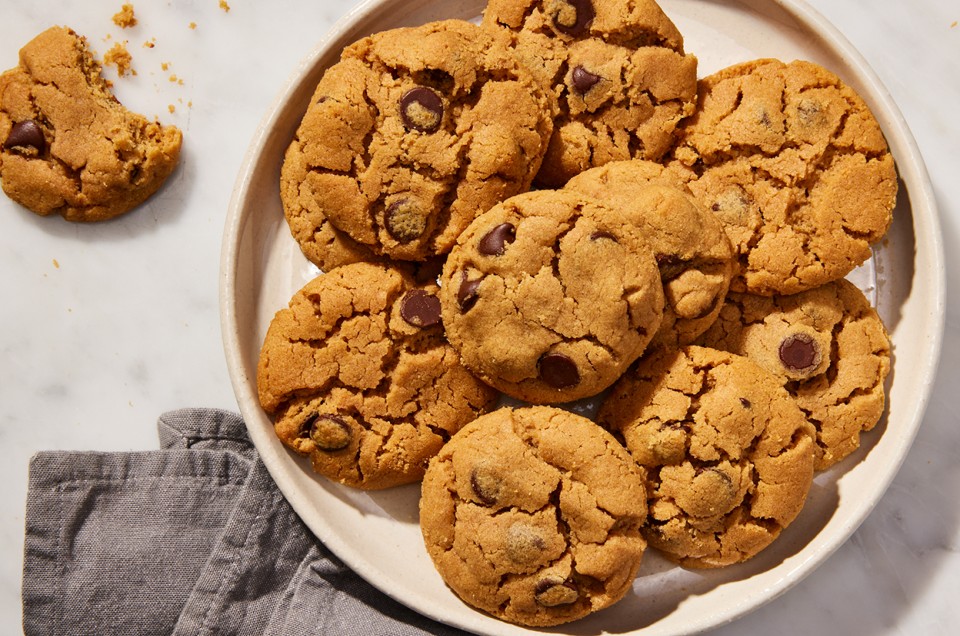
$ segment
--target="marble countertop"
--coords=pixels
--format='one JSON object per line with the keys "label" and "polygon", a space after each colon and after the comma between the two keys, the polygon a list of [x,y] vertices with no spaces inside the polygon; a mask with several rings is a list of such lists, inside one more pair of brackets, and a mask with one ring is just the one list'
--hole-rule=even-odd
{"label": "marble countertop", "polygon": [[[181,164],[166,186],[140,209],[108,223],[82,226],[36,216],[0,196],[0,443],[5,453],[0,469],[0,631],[10,633],[19,624],[24,512],[29,457],[41,449],[120,451],[157,449],[155,420],[163,411],[189,406],[237,409],[223,354],[217,302],[221,235],[235,177],[256,127],[290,75],[327,29],[359,3],[355,0],[231,2],[229,8],[212,0],[143,0],[135,4],[138,26],[122,30],[110,20],[122,2],[71,3],[58,0],[0,1],[0,69],[15,66],[19,47],[52,24],[66,24],[85,35],[100,57],[116,42],[126,42],[136,74],[118,78],[114,67],[106,70],[120,100],[131,109],[181,127],[186,138]],[[947,267],[947,315],[940,369],[925,417],[914,444],[891,487],[856,533],[824,564],[790,591],[715,634],[783,634],[926,634],[951,632],[960,619],[960,608],[954,598],[960,585],[960,318],[960,132],[955,113],[960,95],[960,5],[942,0],[809,0],[866,58],[888,88],[910,126],[929,170],[939,207]]]}

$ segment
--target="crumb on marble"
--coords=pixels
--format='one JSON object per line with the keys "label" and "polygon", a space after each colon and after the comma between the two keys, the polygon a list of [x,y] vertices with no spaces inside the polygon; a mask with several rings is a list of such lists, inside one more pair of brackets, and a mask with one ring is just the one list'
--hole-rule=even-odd
{"label": "crumb on marble", "polygon": [[53,266],[57,269],[61,268],[60,267],[60,265],[57,259],[55,258],[53,259],[52,260]]}
{"label": "crumb on marble", "polygon": [[143,47],[153,49],[156,45],[156,39],[155,37],[144,42]]}
{"label": "crumb on marble", "polygon": [[162,62],[161,65],[161,70],[165,71],[169,70],[170,66],[170,63],[168,62]]}
{"label": "crumb on marble", "polygon": [[108,50],[104,56],[104,64],[115,66],[120,77],[124,77],[129,74],[137,75],[136,71],[132,68],[132,57],[126,48],[127,40],[121,42],[117,42]]}
{"label": "crumb on marble", "polygon": [[950,26],[952,28],[956,28],[958,25],[958,20],[957,22],[956,20],[952,22]]}
{"label": "crumb on marble", "polygon": [[197,23],[195,22],[190,22],[188,26],[191,30],[196,30],[197,26]]}
{"label": "crumb on marble", "polygon": [[182,86],[184,83],[183,79],[178,77],[176,74],[172,74],[169,76],[169,80],[171,83],[175,83]]}
{"label": "crumb on marble", "polygon": [[112,21],[118,26],[122,28],[127,28],[135,26],[137,24],[137,20],[134,14],[134,8],[132,4],[126,3],[122,5],[122,6],[120,11],[113,16]]}
{"label": "crumb on marble", "polygon": [[230,11],[230,7],[228,3],[224,0],[219,0],[219,6],[224,12],[228,12]]}
{"label": "crumb on marble", "polygon": [[169,104],[168,107],[168,112],[171,114],[175,113],[176,109],[175,105],[171,104]]}

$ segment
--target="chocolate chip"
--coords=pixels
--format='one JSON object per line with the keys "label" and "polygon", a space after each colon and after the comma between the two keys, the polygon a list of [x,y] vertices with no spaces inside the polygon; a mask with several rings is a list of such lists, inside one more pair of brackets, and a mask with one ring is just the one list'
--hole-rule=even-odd
{"label": "chocolate chip", "polygon": [[534,598],[537,603],[545,607],[552,607],[562,605],[567,605],[575,602],[579,596],[577,589],[573,584],[557,576],[548,576],[538,581],[534,589]]}
{"label": "chocolate chip", "polygon": [[618,242],[616,237],[612,234],[608,232],[604,231],[596,231],[590,235],[590,240],[594,241],[605,240],[603,239],[610,240],[616,243]]}
{"label": "chocolate chip", "polygon": [[566,355],[558,353],[547,353],[540,358],[538,365],[540,378],[548,385],[554,388],[561,389],[576,386],[580,381],[580,376],[575,362]]}
{"label": "chocolate chip", "polygon": [[657,265],[659,269],[662,282],[667,282],[676,278],[686,270],[688,266],[688,262],[678,256],[670,254],[657,254],[656,259]]}
{"label": "chocolate chip", "polygon": [[35,121],[31,119],[18,122],[13,125],[5,143],[6,148],[34,149],[39,155],[44,152],[46,144],[43,132],[39,124]]}
{"label": "chocolate chip", "polygon": [[514,242],[516,234],[516,230],[515,226],[509,223],[503,223],[495,227],[485,234],[479,243],[478,250],[481,254],[493,256],[503,255],[506,245]]}
{"label": "chocolate chip", "polygon": [[586,33],[595,16],[595,10],[591,0],[565,0],[553,15],[553,21],[557,30],[565,34],[576,37]]}
{"label": "chocolate chip", "polygon": [[810,335],[803,333],[797,333],[786,337],[781,343],[779,349],[779,357],[784,366],[789,370],[797,372],[808,371],[820,364],[821,357],[818,345]]}
{"label": "chocolate chip", "polygon": [[482,279],[478,279],[473,281],[468,280],[466,271],[462,273],[462,281],[457,293],[457,300],[462,312],[465,313],[471,309],[476,303],[479,298],[478,289]]}
{"label": "chocolate chip", "polygon": [[428,133],[436,131],[441,125],[444,109],[443,102],[440,96],[430,88],[419,86],[407,91],[400,99],[400,114],[405,125],[409,128]]}
{"label": "chocolate chip", "polygon": [[738,399],[743,407],[748,409],[752,407],[752,403],[747,399],[742,397]]}
{"label": "chocolate chip", "polygon": [[540,561],[546,548],[546,543],[537,528],[521,523],[513,523],[507,530],[506,534],[505,549],[507,557],[515,563],[528,564]]}
{"label": "chocolate chip", "polygon": [[426,230],[426,216],[416,201],[406,198],[401,198],[390,204],[384,212],[383,222],[385,228],[390,235],[400,243],[406,243],[421,237]]}
{"label": "chocolate chip", "polygon": [[317,414],[310,417],[304,426],[309,426],[309,436],[319,449],[327,451],[336,451],[347,447],[350,443],[352,435],[349,425],[339,416],[327,414]]}
{"label": "chocolate chip", "polygon": [[501,489],[501,481],[494,471],[483,465],[478,465],[471,471],[470,480],[471,487],[477,499],[484,505],[489,507],[497,503]]}
{"label": "chocolate chip", "polygon": [[400,308],[401,317],[408,323],[421,328],[435,325],[440,322],[441,310],[440,300],[434,295],[420,289],[415,289],[404,295],[401,301]]}
{"label": "chocolate chip", "polygon": [[588,71],[582,66],[577,65],[573,70],[572,75],[573,85],[577,92],[584,95],[594,86],[600,81],[601,77]]}

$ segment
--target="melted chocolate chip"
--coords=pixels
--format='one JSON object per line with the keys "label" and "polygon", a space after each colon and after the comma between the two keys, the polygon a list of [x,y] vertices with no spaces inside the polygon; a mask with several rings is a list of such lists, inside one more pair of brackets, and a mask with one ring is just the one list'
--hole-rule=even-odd
{"label": "melted chocolate chip", "polygon": [[441,310],[440,300],[434,295],[420,289],[416,289],[405,294],[401,301],[400,308],[401,317],[408,323],[414,326],[422,328],[435,325],[440,322]]}
{"label": "melted chocolate chip", "polygon": [[471,487],[477,499],[484,505],[489,507],[497,503],[500,493],[501,487],[501,483],[499,479],[492,470],[482,465],[479,465],[471,471],[470,480]]}
{"label": "melted chocolate chip", "polygon": [[577,37],[586,33],[595,16],[595,10],[591,0],[565,0],[565,6],[560,7],[553,15],[554,25],[558,31],[567,35]]}
{"label": "melted chocolate chip", "polygon": [[779,348],[779,357],[782,363],[787,369],[797,372],[807,371],[817,366],[820,361],[819,347],[812,337],[804,333],[797,333],[789,336],[782,341]]}
{"label": "melted chocolate chip", "polygon": [[463,272],[462,277],[462,281],[457,293],[457,300],[462,312],[465,313],[471,309],[476,303],[479,298],[478,289],[482,279],[472,281],[467,279],[467,273]]}
{"label": "melted chocolate chip", "polygon": [[566,355],[558,353],[543,354],[538,363],[539,373],[541,379],[548,385],[554,388],[561,389],[576,386],[580,381],[580,376],[575,362]]}
{"label": "melted chocolate chip", "polygon": [[444,109],[443,102],[440,96],[430,88],[419,86],[407,91],[400,99],[400,110],[401,118],[407,128],[430,133],[438,130],[442,121]]}
{"label": "melted chocolate chip", "polygon": [[407,243],[421,237],[426,230],[426,216],[419,205],[413,199],[401,198],[390,204],[384,212],[383,223],[386,230],[394,239],[401,243]]}
{"label": "melted chocolate chip", "polygon": [[590,240],[594,241],[605,240],[610,240],[616,243],[618,242],[615,236],[609,232],[600,230],[602,231],[596,231],[590,235]]}
{"label": "melted chocolate chip", "polygon": [[584,95],[594,86],[600,81],[601,77],[588,71],[582,66],[577,65],[573,70],[572,75],[572,80],[574,88],[579,94]]}
{"label": "melted chocolate chip", "polygon": [[498,256],[503,254],[506,248],[506,245],[514,242],[516,235],[516,230],[515,226],[509,223],[503,223],[495,227],[485,234],[479,243],[478,250],[481,254],[493,256]]}
{"label": "melted chocolate chip", "polygon": [[669,254],[656,254],[656,260],[660,273],[662,282],[667,282],[676,278],[686,270],[688,266],[688,262],[675,255]]}
{"label": "melted chocolate chip", "polygon": [[747,399],[742,397],[738,399],[743,407],[748,409],[752,407],[752,403]]}
{"label": "melted chocolate chip", "polygon": [[38,123],[32,119],[18,122],[13,125],[4,146],[8,148],[34,149],[38,154],[42,154],[46,145],[42,129]]}
{"label": "melted chocolate chip", "polygon": [[304,426],[309,426],[309,437],[317,446],[320,450],[329,451],[336,451],[347,447],[350,443],[352,435],[349,425],[339,416],[327,414],[317,414],[308,419]]}
{"label": "melted chocolate chip", "polygon": [[545,607],[551,607],[570,604],[576,601],[579,595],[575,585],[556,576],[548,576],[538,581],[534,589],[534,598],[537,603]]}

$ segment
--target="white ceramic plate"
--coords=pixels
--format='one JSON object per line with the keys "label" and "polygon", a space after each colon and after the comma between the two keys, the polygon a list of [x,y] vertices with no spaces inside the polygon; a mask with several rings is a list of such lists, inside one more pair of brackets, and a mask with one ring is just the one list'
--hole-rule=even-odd
{"label": "white ceramic plate", "polygon": [[[761,57],[812,60],[835,72],[863,96],[882,125],[900,169],[901,193],[892,228],[870,262],[850,277],[871,296],[892,336],[895,360],[889,384],[888,412],[857,453],[816,478],[806,508],[772,546],[745,564],[713,571],[685,571],[649,552],[631,592],[614,607],[552,631],[568,634],[689,634],[728,622],[782,593],[821,563],[854,532],[884,492],[902,462],[919,426],[936,370],[944,319],[944,262],[934,199],[921,156],[895,104],[861,57],[832,26],[800,0],[661,0],[661,5],[685,36],[685,48],[699,57],[700,77],[734,63]],[[238,178],[225,229],[221,267],[221,317],[226,356],[238,402],[256,447],[280,488],[312,531],[366,580],[404,604],[439,621],[481,634],[521,634],[529,631],[495,620],[466,606],[447,589],[425,553],[418,525],[418,485],[372,493],[353,490],[314,476],[306,462],[284,450],[258,403],[255,384],[257,357],[269,321],[297,289],[320,272],[300,254],[282,215],[278,184],[282,156],[304,112],[316,83],[344,46],[372,32],[447,18],[477,19],[484,5],[484,0],[368,0],[339,23],[295,73],[256,134]]]}

